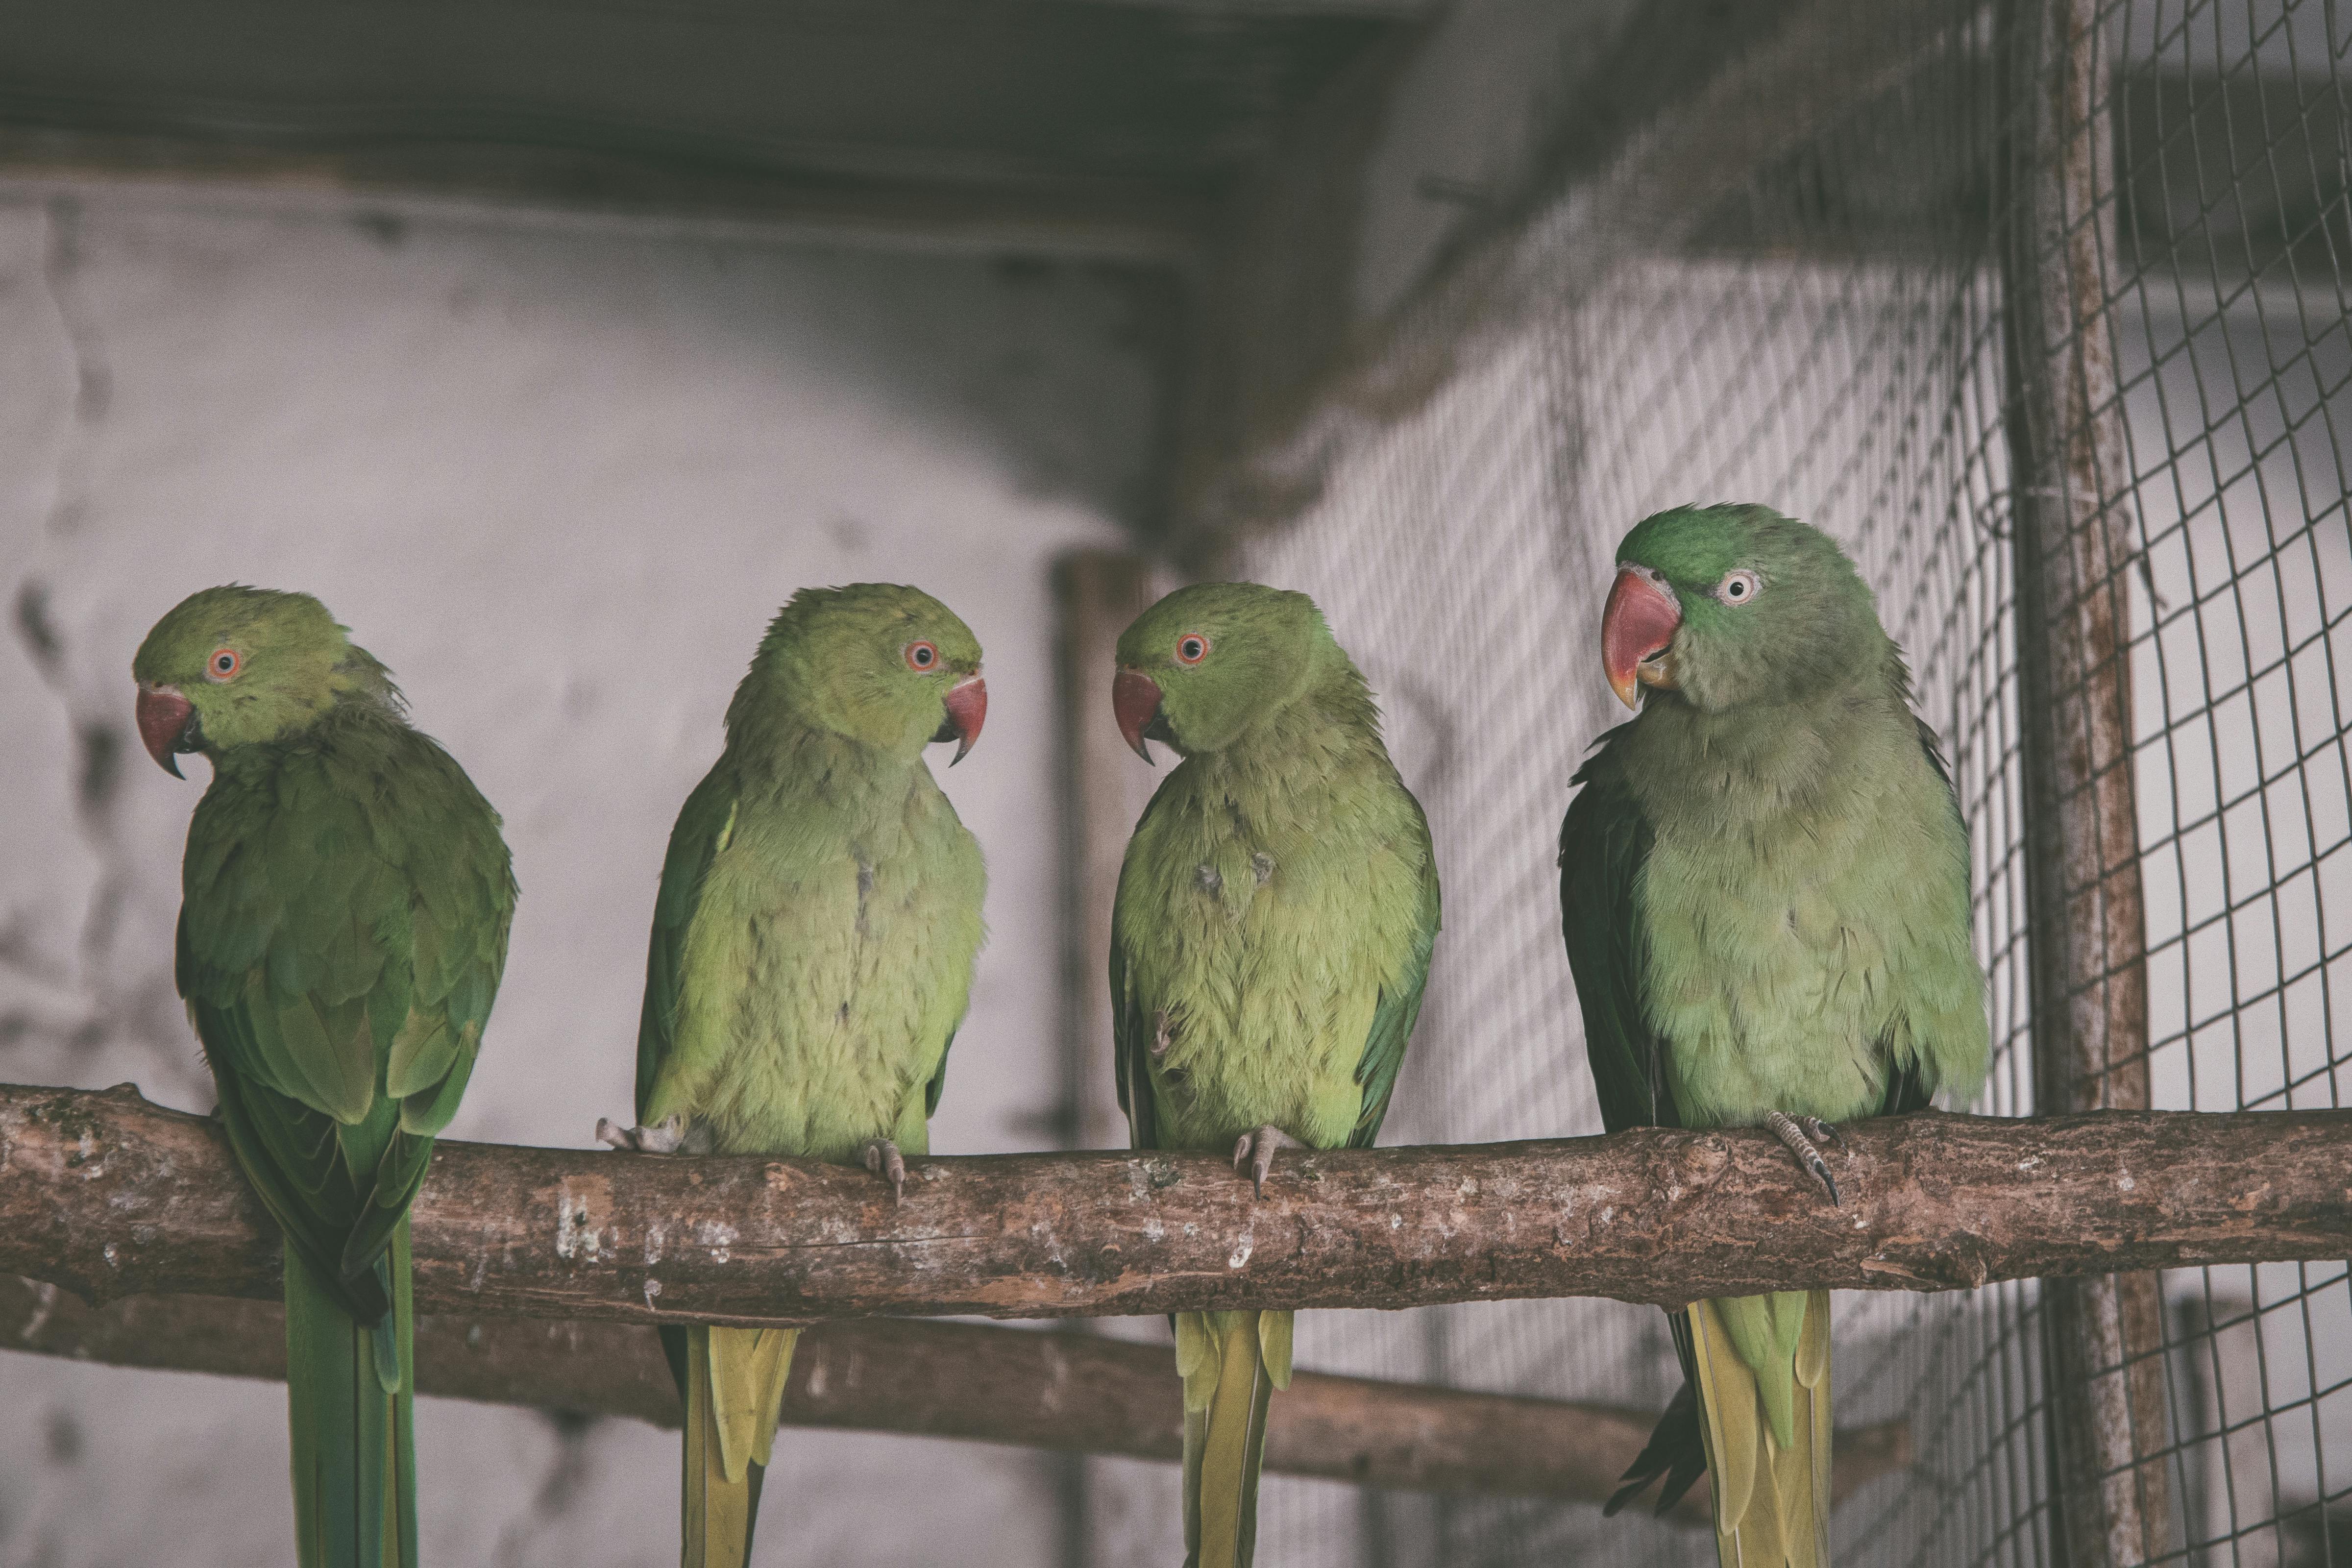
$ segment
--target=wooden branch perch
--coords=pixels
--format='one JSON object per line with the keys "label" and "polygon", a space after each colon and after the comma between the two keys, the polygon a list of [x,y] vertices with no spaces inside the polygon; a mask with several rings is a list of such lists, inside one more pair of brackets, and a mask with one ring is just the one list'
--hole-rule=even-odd
{"label": "wooden branch perch", "polygon": [[[629,1321],[806,1322],[867,1315],[1101,1316],[1249,1307],[1402,1307],[1472,1300],[1595,1295],[1660,1304],[1785,1288],[1953,1289],[2005,1279],[2352,1255],[2352,1111],[2110,1113],[2020,1122],[1929,1113],[1853,1125],[1838,1174],[1847,1205],[1831,1208],[1767,1133],[1656,1131],[1565,1142],[1282,1154],[1262,1200],[1217,1156],[1101,1152],[915,1161],[903,1206],[863,1170],[780,1159],[658,1157],[444,1142],[414,1209],[415,1296],[420,1311]],[[265,1298],[278,1289],[278,1239],[210,1121],[149,1105],[129,1085],[100,1093],[0,1086],[0,1271],[56,1283],[94,1300],[143,1291]]]}
{"label": "wooden branch perch", "polygon": [[[866,1319],[811,1329],[797,1352],[783,1408],[785,1425],[946,1436],[1173,1462],[1181,1457],[1181,1408],[1171,1349],[1096,1337],[957,1324]],[[1604,1500],[1649,1434],[1654,1414],[1618,1406],[1508,1396],[1301,1372],[1271,1410],[1266,1464],[1273,1471],[1408,1489],[1592,1501]],[[680,1409],[654,1332],[640,1325],[428,1315],[416,1323],[417,1385],[425,1394],[624,1416],[675,1428]],[[93,1309],[56,1287],[0,1276],[0,1348],[108,1363],[279,1380],[285,1372],[282,1310],[275,1301],[141,1295]],[[1833,1497],[1913,1462],[1909,1423],[1899,1421],[1838,1433]],[[1704,1484],[1669,1516],[1690,1525],[1708,1521]]]}

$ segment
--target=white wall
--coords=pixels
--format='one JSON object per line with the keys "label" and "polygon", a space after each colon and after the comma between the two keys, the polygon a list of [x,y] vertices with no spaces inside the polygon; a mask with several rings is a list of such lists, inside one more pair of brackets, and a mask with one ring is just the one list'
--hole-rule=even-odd
{"label": "white wall", "polygon": [[[1143,489],[1154,392],[1116,275],[941,256],[852,253],[694,230],[214,194],[0,185],[0,581],[16,612],[0,678],[0,1079],[100,1086],[129,1079],[165,1103],[206,1109],[211,1088],[170,989],[170,940],[182,837],[205,769],[179,784],[148,764],[131,728],[130,657],[147,626],[188,591],[231,579],[316,592],[397,675],[421,727],[445,742],[504,815],[522,889],[504,989],[454,1137],[584,1146],[597,1115],[626,1113],[649,902],[672,814],[718,750],[722,707],[768,616],[798,585],[877,579],[919,582],[959,609],[986,647],[992,710],[983,743],[943,782],[989,854],[991,939],[933,1135],[940,1153],[1035,1146],[1035,1112],[1055,1098],[1055,838],[1047,558],[1066,545],[1116,541],[1111,512]],[[287,1562],[282,1391],[272,1385],[1,1357],[0,1480],[0,1563]],[[675,1531],[675,1438],[614,1421],[566,1437],[541,1415],[433,1401],[419,1413],[425,1557],[448,1563],[584,1564],[662,1562]],[[1045,1563],[1055,1531],[1044,1461],[1009,1449],[831,1434],[785,1435],[757,1557],[761,1563]]]}

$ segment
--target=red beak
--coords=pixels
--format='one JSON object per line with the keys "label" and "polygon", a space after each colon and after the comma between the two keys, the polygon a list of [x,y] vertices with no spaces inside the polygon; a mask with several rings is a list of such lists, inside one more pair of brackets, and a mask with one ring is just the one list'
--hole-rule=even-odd
{"label": "red beak", "polygon": [[174,777],[184,777],[176,764],[174,752],[185,749],[179,743],[187,731],[193,714],[192,703],[177,691],[141,687],[136,700],[136,724],[146,750],[157,763]]}
{"label": "red beak", "polygon": [[1605,605],[1601,634],[1604,669],[1612,690],[1629,709],[1637,706],[1637,688],[1645,676],[1643,667],[1667,650],[1683,619],[1679,605],[1660,574],[1646,566],[1622,565]]}
{"label": "red beak", "polygon": [[943,700],[947,717],[935,740],[957,739],[960,747],[949,765],[960,763],[976,742],[982,729],[987,709],[987,694],[983,678],[977,673],[952,687]]}
{"label": "red beak", "polygon": [[1160,710],[1163,695],[1160,688],[1150,677],[1131,668],[1119,668],[1115,678],[1113,691],[1114,714],[1126,743],[1150,764],[1153,760],[1145,741],[1145,731]]}

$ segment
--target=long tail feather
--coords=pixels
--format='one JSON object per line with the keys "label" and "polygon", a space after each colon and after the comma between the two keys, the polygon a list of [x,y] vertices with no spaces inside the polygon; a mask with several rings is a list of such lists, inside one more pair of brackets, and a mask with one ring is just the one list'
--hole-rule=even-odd
{"label": "long tail feather", "polygon": [[1671,1399],[1644,1446],[1624,1473],[1602,1510],[1604,1516],[1613,1516],[1664,1478],[1664,1484],[1654,1503],[1654,1513],[1665,1516],[1706,1471],[1706,1459],[1695,1385],[1686,1381]]}
{"label": "long tail feather", "polygon": [[1228,1311],[1176,1315],[1179,1373],[1184,1383],[1184,1499],[1187,1568],[1250,1568],[1254,1554],[1256,1503],[1269,1405],[1273,1393],[1288,1385],[1291,1368],[1292,1314],[1286,1311]]}
{"label": "long tail feather", "polygon": [[417,1568],[413,1419],[413,1325],[407,1223],[404,1217],[374,1274],[393,1306],[375,1324],[362,1324],[344,1309],[349,1291],[327,1280],[296,1251],[288,1250],[285,1276],[290,1455],[299,1568]]}
{"label": "long tail feather", "polygon": [[1688,1310],[1708,1468],[1712,1473],[1719,1560],[1725,1568],[1826,1568],[1831,1438],[1829,1298],[1825,1291],[1695,1303]]}
{"label": "long tail feather", "polygon": [[681,1537],[681,1568],[745,1568],[798,1330],[695,1327],[686,1331],[686,1403]]}

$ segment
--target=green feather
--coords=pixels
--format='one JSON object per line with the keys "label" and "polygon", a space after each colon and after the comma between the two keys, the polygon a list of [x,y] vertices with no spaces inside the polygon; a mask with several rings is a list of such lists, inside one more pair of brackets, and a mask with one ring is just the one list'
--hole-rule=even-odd
{"label": "green feather", "polygon": [[[1179,592],[1145,613],[1119,641],[1119,662],[1160,687],[1163,731],[1184,758],[1155,794],[1129,846],[1115,905],[1110,962],[1118,1091],[1135,1147],[1233,1150],[1239,1137],[1268,1123],[1317,1149],[1370,1145],[1385,1115],[1420,1006],[1441,917],[1438,879],[1425,817],[1386,755],[1370,692],[1307,598],[1248,584],[1210,584]],[[1179,1314],[1176,1343],[1186,1403],[1184,1500],[1188,1546],[1197,1568],[1245,1568],[1254,1552],[1256,1489],[1269,1397],[1290,1380],[1290,1313]],[[1189,642],[1207,653],[1189,661],[1177,651]]]}
{"label": "green feather", "polygon": [[[908,1157],[924,1154],[951,1041],[968,1006],[985,882],[981,853],[923,762],[923,747],[943,726],[947,691],[979,670],[979,644],[946,606],[911,588],[871,584],[800,594],[772,623],[729,709],[726,748],[681,807],[668,844],[649,940],[635,1090],[640,1122],[680,1119],[697,1148],[857,1162],[869,1140],[888,1138]],[[663,1333],[687,1406],[682,1555],[691,1568],[731,1568],[746,1559],[792,1339],[719,1329]],[[919,641],[937,656],[917,668],[907,654]]]}
{"label": "green feather", "polygon": [[[446,752],[406,725],[387,673],[309,597],[230,587],[192,596],[156,625],[133,663],[142,684],[180,693],[194,710],[215,774],[190,823],[174,973],[218,1088],[221,1118],[238,1164],[286,1235],[290,1431],[301,1563],[415,1563],[407,1210],[430,1159],[431,1137],[461,1094],[504,961],[515,889],[497,816]],[[211,680],[206,667],[225,648],[242,663],[233,680]],[[437,1119],[422,1128],[410,1110],[422,1100]],[[439,1005],[446,994],[463,998],[460,1017]]]}
{"label": "green feather", "polygon": [[[1972,1094],[1990,1053],[1982,974],[1970,945],[1968,834],[1933,738],[1911,711],[1908,674],[1853,564],[1825,534],[1758,507],[1723,507],[1662,512],[1628,533],[1618,561],[1644,569],[1673,593],[1682,619],[1659,666],[1671,684],[1651,692],[1638,718],[1603,736],[1563,823],[1559,857],[1563,934],[1579,991],[1590,1061],[1606,1127],[1754,1125],[1774,1111],[1835,1121],[1919,1108],[1937,1090]],[[1685,1375],[1706,1389],[1704,1424],[1717,1464],[1732,1460],[1723,1558],[1812,1563],[1819,1549],[1823,1476],[1813,1475],[1827,1433],[1827,1297],[1787,1293],[1719,1301],[1676,1327]],[[1671,1415],[1628,1477],[1628,1493],[1667,1473],[1664,1508],[1703,1468],[1698,1427],[1675,1428]],[[1770,1504],[1748,1519],[1748,1495]]]}

